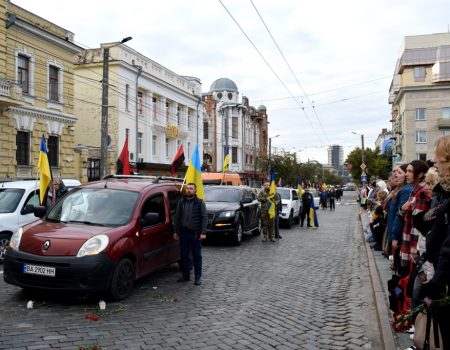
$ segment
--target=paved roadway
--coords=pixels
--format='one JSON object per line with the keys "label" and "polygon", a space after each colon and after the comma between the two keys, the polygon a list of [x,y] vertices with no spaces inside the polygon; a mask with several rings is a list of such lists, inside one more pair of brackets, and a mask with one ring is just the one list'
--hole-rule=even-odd
{"label": "paved roadway", "polygon": [[[354,203],[354,192],[345,193],[343,204],[337,204],[335,212],[319,210],[320,229],[294,227],[280,230],[283,238],[277,243],[262,243],[259,237],[249,238],[239,247],[209,244],[203,248],[204,264],[204,277],[202,286],[194,286],[192,282],[180,284],[175,282],[180,275],[174,265],[139,282],[136,286],[133,296],[123,302],[107,304],[106,310],[97,322],[83,317],[85,313],[98,314],[98,298],[27,295],[18,288],[6,284],[0,278],[0,349],[76,349],[97,344],[107,349],[168,349],[172,350],[261,349],[291,350],[296,349],[382,349],[381,341],[367,265],[367,257],[361,234],[361,225],[357,217],[358,208]],[[31,299],[35,301],[34,309],[27,309],[26,304]]]}

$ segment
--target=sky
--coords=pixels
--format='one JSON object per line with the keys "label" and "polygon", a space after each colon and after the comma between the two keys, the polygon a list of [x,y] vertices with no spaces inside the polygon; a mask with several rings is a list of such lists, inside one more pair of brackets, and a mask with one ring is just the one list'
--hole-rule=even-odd
{"label": "sky", "polygon": [[327,163],[327,147],[332,144],[343,145],[344,157],[361,143],[361,136],[351,133],[364,134],[365,147],[374,148],[376,138],[383,128],[391,128],[390,120],[389,89],[396,62],[405,36],[449,32],[449,0],[316,0],[312,1],[292,0],[179,0],[154,1],[80,0],[76,2],[65,0],[11,0],[16,4],[74,33],[76,43],[85,48],[97,48],[101,43],[116,42],[127,36],[134,37],[127,45],[176,73],[200,78],[203,92],[208,92],[214,80],[225,77],[235,82],[241,95],[247,96],[253,106],[265,105],[269,118],[269,135],[272,139],[272,151],[296,152],[301,161],[315,160]]}

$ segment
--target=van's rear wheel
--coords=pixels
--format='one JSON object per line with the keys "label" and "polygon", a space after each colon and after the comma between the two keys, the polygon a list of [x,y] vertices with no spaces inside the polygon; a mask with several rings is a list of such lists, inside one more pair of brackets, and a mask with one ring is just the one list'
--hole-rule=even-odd
{"label": "van's rear wheel", "polygon": [[132,292],[134,284],[135,278],[135,267],[131,260],[127,258],[123,258],[118,264],[113,274],[111,282],[110,291],[110,295],[112,299],[118,301],[127,298]]}

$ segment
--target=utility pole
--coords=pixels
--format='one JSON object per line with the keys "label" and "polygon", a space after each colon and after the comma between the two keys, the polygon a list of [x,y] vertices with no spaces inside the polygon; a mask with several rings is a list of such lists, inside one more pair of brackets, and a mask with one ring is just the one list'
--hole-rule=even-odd
{"label": "utility pole", "polygon": [[[229,118],[230,110],[228,106],[227,108],[225,122],[225,147],[223,150],[223,159],[222,164],[225,159],[225,152],[228,148],[228,152],[230,152],[229,147]],[[231,162],[231,155],[229,155],[230,159],[230,164]]]}
{"label": "utility pole", "polygon": [[362,150],[362,164],[366,163],[365,162],[364,147],[364,134],[361,134],[361,138]]}
{"label": "utility pole", "polygon": [[108,167],[108,107],[109,71],[109,47],[105,47],[103,51],[103,68],[102,91],[102,107],[101,130],[101,148],[100,171],[100,179],[109,174]]}
{"label": "utility pole", "polygon": [[102,105],[101,128],[101,144],[100,175],[100,179],[109,174],[108,165],[108,111],[109,103],[108,99],[109,87],[109,49],[117,45],[130,41],[133,37],[126,37],[119,42],[109,46],[103,48],[103,67],[102,90]]}

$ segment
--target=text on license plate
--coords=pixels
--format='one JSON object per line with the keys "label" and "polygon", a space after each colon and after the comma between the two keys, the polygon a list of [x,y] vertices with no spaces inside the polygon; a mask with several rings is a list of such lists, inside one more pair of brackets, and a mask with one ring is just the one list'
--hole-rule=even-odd
{"label": "text on license plate", "polygon": [[23,267],[23,271],[24,273],[40,275],[52,277],[56,277],[55,276],[56,269],[54,267],[42,266],[32,265],[28,264],[24,264]]}

